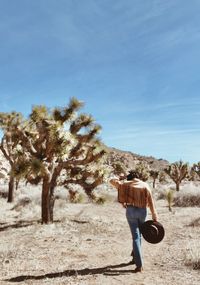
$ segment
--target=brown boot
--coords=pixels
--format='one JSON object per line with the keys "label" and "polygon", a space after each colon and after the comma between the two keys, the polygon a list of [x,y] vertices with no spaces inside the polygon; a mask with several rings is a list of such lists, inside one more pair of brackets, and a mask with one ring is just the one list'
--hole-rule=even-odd
{"label": "brown boot", "polygon": [[134,271],[134,273],[142,272],[143,271],[143,267],[136,267]]}

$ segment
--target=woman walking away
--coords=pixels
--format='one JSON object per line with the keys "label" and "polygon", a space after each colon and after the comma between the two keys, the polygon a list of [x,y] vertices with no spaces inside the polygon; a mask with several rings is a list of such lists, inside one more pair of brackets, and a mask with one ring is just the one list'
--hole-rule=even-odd
{"label": "woman walking away", "polygon": [[126,217],[131,231],[133,242],[132,247],[133,245],[132,257],[133,255],[133,263],[137,264],[134,272],[142,272],[143,268],[143,265],[141,249],[141,238],[140,225],[144,223],[147,215],[147,207],[149,207],[152,215],[152,219],[157,222],[157,215],[152,195],[151,190],[148,184],[139,179],[137,172],[132,171],[125,177],[121,177],[118,179],[111,179],[110,182],[118,191],[118,196],[119,202],[123,204],[126,209]]}

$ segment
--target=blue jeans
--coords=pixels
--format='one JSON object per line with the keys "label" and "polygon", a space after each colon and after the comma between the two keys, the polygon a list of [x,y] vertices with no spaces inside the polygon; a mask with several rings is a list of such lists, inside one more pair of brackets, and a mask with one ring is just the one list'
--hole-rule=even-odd
{"label": "blue jeans", "polygon": [[126,217],[131,231],[133,242],[133,250],[135,263],[137,267],[142,267],[142,261],[141,242],[141,234],[139,229],[139,225],[145,222],[145,221],[147,214],[147,209],[145,208],[140,208],[133,206],[127,206],[126,211]]}

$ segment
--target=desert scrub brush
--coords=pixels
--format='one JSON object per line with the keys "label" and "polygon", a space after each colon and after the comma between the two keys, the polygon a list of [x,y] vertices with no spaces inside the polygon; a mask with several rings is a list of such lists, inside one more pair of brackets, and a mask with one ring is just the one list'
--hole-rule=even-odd
{"label": "desert scrub brush", "polygon": [[186,266],[190,266],[195,270],[200,270],[200,244],[199,240],[194,240],[188,244],[188,247],[185,256],[185,264]]}

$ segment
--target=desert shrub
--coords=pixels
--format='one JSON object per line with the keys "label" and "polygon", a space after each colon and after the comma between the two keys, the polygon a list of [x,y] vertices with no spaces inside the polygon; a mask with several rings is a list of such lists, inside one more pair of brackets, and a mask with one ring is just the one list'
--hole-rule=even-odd
{"label": "desert shrub", "polygon": [[9,248],[9,249],[6,247],[2,247],[0,251],[1,265],[4,265],[10,263],[10,260],[15,260],[15,259],[17,256],[18,251],[17,250],[12,244]]}
{"label": "desert shrub", "polygon": [[167,200],[168,206],[169,211],[172,211],[172,208],[175,194],[176,194],[174,189],[170,187],[171,188],[164,188],[159,190],[154,196],[156,196],[157,200]]}
{"label": "desert shrub", "polygon": [[195,219],[188,225],[194,227],[198,227],[199,226],[200,228],[200,217]]}
{"label": "desert shrub", "polygon": [[3,198],[7,198],[8,197],[8,193],[4,191],[0,191],[0,197]]}
{"label": "desert shrub", "polygon": [[199,195],[191,194],[182,195],[178,195],[175,197],[174,198],[174,206],[181,207],[188,207],[199,206],[200,208],[200,192]]}
{"label": "desert shrub", "polygon": [[158,200],[164,200],[166,197],[166,190],[162,189],[160,189],[156,194],[157,201]]}
{"label": "desert shrub", "polygon": [[74,203],[83,203],[84,201],[84,195],[80,193],[79,192],[76,196],[76,197],[73,202]]}
{"label": "desert shrub", "polygon": [[69,201],[72,203],[82,203],[84,201],[84,197],[82,193],[79,193],[79,192],[75,190],[76,191],[72,190],[69,190]]}
{"label": "desert shrub", "polygon": [[166,188],[166,187],[159,189],[156,194],[156,198],[159,200],[163,199],[164,200],[166,199],[168,203],[168,207],[169,205],[169,201],[171,204],[171,206],[182,207],[193,207],[195,206],[200,207],[200,192],[199,185],[195,185],[194,183],[187,183],[182,187],[182,191],[180,192],[175,191],[174,187]]}
{"label": "desert shrub", "polygon": [[165,172],[163,171],[162,170],[159,174],[159,177],[158,178],[160,183],[164,183],[167,182],[167,176]]}
{"label": "desert shrub", "polygon": [[166,186],[161,188],[157,191],[156,190],[155,195],[157,200],[166,200],[167,196],[167,193],[170,191],[174,192],[173,193],[175,192],[175,188],[170,185],[167,186],[166,184]]}
{"label": "desert shrub", "polygon": [[[180,192],[174,191],[173,206],[180,207],[191,207],[195,206],[200,207],[200,192],[199,185],[194,185],[196,184],[189,182],[191,183],[184,183],[186,184],[182,186],[182,191]],[[173,189],[171,186],[170,189]]]}
{"label": "desert shrub", "polygon": [[26,197],[22,197],[24,198],[19,199],[17,203],[13,206],[11,210],[13,210],[20,211],[22,208],[31,203],[31,202],[30,198]]}
{"label": "desert shrub", "polygon": [[95,202],[97,203],[95,204],[101,205],[105,204],[106,200],[106,197],[100,196],[102,197],[96,197]]}
{"label": "desert shrub", "polygon": [[106,184],[99,185],[101,186],[96,187],[92,194],[93,194],[93,201],[99,197],[103,197],[106,201],[107,202],[113,202],[117,200],[117,191],[113,189],[114,188],[110,185],[105,183]]}
{"label": "desert shrub", "polygon": [[189,243],[187,250],[185,254],[185,265],[188,266],[192,267],[195,270],[200,270],[200,241],[198,240],[197,240]]}

